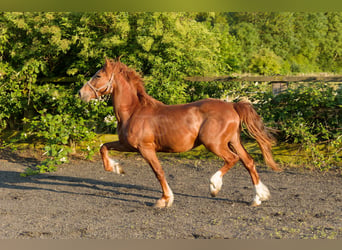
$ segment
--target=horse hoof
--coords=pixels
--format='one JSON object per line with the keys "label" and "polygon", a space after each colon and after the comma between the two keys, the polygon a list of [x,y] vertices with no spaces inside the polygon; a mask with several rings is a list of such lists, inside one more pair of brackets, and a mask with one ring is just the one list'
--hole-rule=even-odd
{"label": "horse hoof", "polygon": [[120,175],[124,175],[125,173],[118,162],[112,159],[109,159],[109,167],[105,168],[106,171],[113,172]]}
{"label": "horse hoof", "polygon": [[154,206],[156,208],[161,209],[171,207],[173,202],[173,197],[171,197],[168,199],[162,198],[158,200]]}
{"label": "horse hoof", "polygon": [[261,205],[261,201],[253,200],[250,204],[251,207],[256,207]]}
{"label": "horse hoof", "polygon": [[123,169],[122,169],[120,165],[118,165],[118,167],[115,172],[116,173],[120,175],[124,175],[125,173]]}
{"label": "horse hoof", "polygon": [[212,197],[216,197],[218,192],[210,192],[211,196]]}
{"label": "horse hoof", "polygon": [[210,188],[210,193],[212,197],[216,197],[219,192],[219,191],[220,190],[216,189],[215,188],[211,183]]}
{"label": "horse hoof", "polygon": [[122,169],[120,165],[116,165],[111,168],[109,170],[108,168],[106,169],[105,170],[109,172],[112,172],[116,174],[123,175],[125,174],[124,170]]}

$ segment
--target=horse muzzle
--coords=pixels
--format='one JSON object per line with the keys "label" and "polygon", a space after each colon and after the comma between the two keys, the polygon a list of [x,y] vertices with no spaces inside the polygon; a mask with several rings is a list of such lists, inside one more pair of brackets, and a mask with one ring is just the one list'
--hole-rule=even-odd
{"label": "horse muzzle", "polygon": [[87,93],[82,89],[84,88],[81,88],[78,93],[80,98],[82,101],[87,103],[88,102],[92,99],[93,99],[92,96]]}

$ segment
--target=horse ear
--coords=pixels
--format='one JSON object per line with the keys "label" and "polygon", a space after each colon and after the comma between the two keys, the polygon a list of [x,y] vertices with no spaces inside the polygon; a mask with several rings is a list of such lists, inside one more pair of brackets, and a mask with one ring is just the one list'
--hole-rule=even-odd
{"label": "horse ear", "polygon": [[111,70],[113,66],[113,60],[110,59],[106,57],[105,60],[104,69],[106,70],[107,69]]}
{"label": "horse ear", "polygon": [[116,61],[119,62],[120,62],[121,57],[125,56],[123,55],[119,55],[121,56],[118,56]]}
{"label": "horse ear", "polygon": [[108,66],[110,63],[110,59],[106,57],[105,58],[105,66]]}

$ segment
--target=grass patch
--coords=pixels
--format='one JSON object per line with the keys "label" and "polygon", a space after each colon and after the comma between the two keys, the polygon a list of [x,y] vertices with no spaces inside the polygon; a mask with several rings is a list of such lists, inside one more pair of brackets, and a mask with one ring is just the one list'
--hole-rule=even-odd
{"label": "grass patch", "polygon": [[[272,150],[275,161],[284,167],[304,167],[310,169],[314,169],[315,167],[312,163],[312,156],[299,144],[280,143],[272,148]],[[218,159],[218,157],[209,151],[202,145],[191,150],[186,152],[169,154],[170,153],[158,153],[162,156],[171,156],[183,159]],[[243,143],[247,151],[248,151],[258,164],[264,165],[263,157],[260,149],[256,141],[248,141]],[[321,144],[317,149],[320,155],[322,155],[322,159],[326,159],[333,156],[334,154],[333,150]],[[97,138],[99,144],[108,142],[118,140],[118,135],[109,135],[105,134],[101,135]],[[342,157],[342,153],[341,151],[336,154],[336,160],[331,160],[330,164],[330,168],[335,169],[342,169],[342,163],[338,160]],[[123,153],[117,152],[113,152],[114,155]],[[124,153],[128,155],[131,153]]]}
{"label": "grass patch", "polygon": [[[284,167],[304,167],[312,170],[316,168],[313,161],[318,159],[312,159],[316,156],[314,156],[299,144],[280,143],[272,148],[273,157],[277,163]],[[338,169],[342,169],[342,164],[340,160],[342,156],[342,151],[336,152],[331,148],[328,148],[324,145],[319,145],[316,149],[322,161],[329,161],[329,165],[324,169],[319,170]],[[258,163],[263,161],[262,155],[257,143],[255,142],[249,142],[244,144],[246,149]]]}
{"label": "grass patch", "polygon": [[[294,144],[280,143],[273,147],[272,150],[275,161],[282,167],[303,167],[307,169],[318,169],[312,163],[312,157],[300,144]],[[18,132],[13,132],[10,134],[3,135],[7,142],[0,143],[0,150],[6,147],[16,151],[23,151],[27,150],[44,153],[44,145],[38,142],[30,142],[20,143],[14,139],[18,136]],[[98,156],[100,147],[102,144],[118,140],[118,135],[114,134],[99,134],[92,142],[84,142],[76,146],[75,150],[73,150],[73,154],[86,156],[88,152],[83,152],[85,148],[92,148],[93,154]],[[163,157],[175,157],[181,159],[188,159],[192,160],[205,159],[219,159],[217,156],[210,152],[202,145],[189,151],[181,153],[159,153],[157,154]],[[328,169],[342,169],[342,164],[340,160],[342,156],[341,150],[334,155],[334,150],[323,145],[320,145],[317,149],[322,158],[330,160]],[[254,159],[258,165],[264,165],[262,154],[258,145],[255,141],[250,140],[243,143],[246,149]],[[130,156],[138,154],[129,152],[126,153],[111,151],[110,154],[114,156]]]}

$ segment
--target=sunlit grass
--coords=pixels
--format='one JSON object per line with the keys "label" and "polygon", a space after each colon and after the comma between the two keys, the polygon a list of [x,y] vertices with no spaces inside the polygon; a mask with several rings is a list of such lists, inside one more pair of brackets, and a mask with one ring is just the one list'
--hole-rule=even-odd
{"label": "sunlit grass", "polygon": [[[312,158],[300,144],[295,144],[279,143],[272,148],[273,155],[275,160],[282,168],[293,167],[299,167],[309,169],[315,169],[315,167],[312,163]],[[188,159],[192,160],[205,159],[219,159],[217,156],[210,152],[202,145],[189,151],[181,153],[158,153],[159,156],[164,157],[173,157],[181,159]],[[10,134],[6,134],[7,141],[12,149],[18,151],[23,150],[40,151],[43,153],[44,144],[38,142],[10,143],[11,139],[18,136],[18,132],[13,132]],[[265,165],[260,148],[256,142],[252,140],[243,143],[246,149],[256,162],[257,165],[261,166]],[[99,134],[95,140],[96,141],[88,142],[94,150],[95,155],[99,156],[99,150],[101,145],[107,142],[116,141],[118,140],[118,135],[114,134]],[[342,152],[340,151],[330,165],[329,169],[342,169],[342,162],[338,159],[342,159]],[[334,152],[330,149],[323,145],[318,148],[320,153],[325,156],[332,156]],[[126,153],[111,151],[110,154],[114,156],[118,156],[122,155],[127,156],[135,155],[138,153]],[[79,149],[87,147],[86,143],[76,146],[75,152],[82,153]]]}
{"label": "sunlit grass", "polygon": [[[272,147],[272,150],[275,161],[283,167],[303,167],[313,169],[311,162],[312,161],[311,157],[300,144],[294,144],[280,143]],[[188,159],[218,159],[218,157],[212,153],[207,150],[202,144],[201,146],[197,147],[192,150],[186,152],[180,153],[169,154],[165,153],[159,153],[160,155]],[[255,141],[250,141],[243,143],[246,149],[256,161],[258,165],[264,165],[262,154],[260,149],[258,145]],[[98,137],[98,143],[103,143],[118,140],[118,135],[109,135],[105,134]],[[320,149],[321,154],[326,155],[333,155],[327,148],[322,145]],[[337,160],[333,162],[334,168],[342,168],[342,162]],[[339,152],[337,157],[342,158],[342,152]],[[113,152],[113,154],[121,154]]]}

